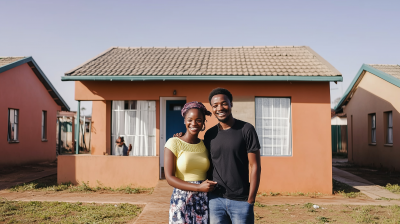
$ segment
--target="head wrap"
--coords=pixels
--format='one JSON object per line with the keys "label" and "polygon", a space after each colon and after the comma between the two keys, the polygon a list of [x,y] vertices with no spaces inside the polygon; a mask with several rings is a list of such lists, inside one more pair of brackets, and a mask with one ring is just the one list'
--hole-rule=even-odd
{"label": "head wrap", "polygon": [[199,109],[205,115],[211,116],[212,113],[206,109],[206,107],[200,102],[194,101],[185,104],[181,111],[181,115],[184,116],[185,113],[189,110],[195,108]]}

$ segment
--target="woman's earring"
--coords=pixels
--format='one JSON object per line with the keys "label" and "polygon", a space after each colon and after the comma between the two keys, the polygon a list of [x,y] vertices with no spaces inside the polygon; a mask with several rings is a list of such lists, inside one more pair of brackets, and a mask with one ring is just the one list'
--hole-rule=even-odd
{"label": "woman's earring", "polygon": [[204,131],[206,128],[205,122],[204,125],[201,131]]}

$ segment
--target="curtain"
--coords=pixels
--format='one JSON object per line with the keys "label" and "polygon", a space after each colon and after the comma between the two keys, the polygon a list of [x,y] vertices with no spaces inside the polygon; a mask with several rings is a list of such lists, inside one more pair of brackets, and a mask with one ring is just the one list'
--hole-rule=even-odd
{"label": "curtain", "polygon": [[266,156],[288,156],[292,155],[291,136],[291,107],[290,98],[278,98],[256,97],[255,103],[256,111],[256,131],[259,137],[260,142],[261,146],[261,155]]}
{"label": "curtain", "polygon": [[156,156],[156,137],[156,120],[155,101],[137,101],[132,103],[134,101],[129,101],[130,103],[126,103],[126,101],[113,101],[112,116],[112,133],[113,155],[121,155],[121,151],[117,149],[115,143],[118,137],[124,137],[125,143],[127,146],[132,145],[132,150],[128,156]]}

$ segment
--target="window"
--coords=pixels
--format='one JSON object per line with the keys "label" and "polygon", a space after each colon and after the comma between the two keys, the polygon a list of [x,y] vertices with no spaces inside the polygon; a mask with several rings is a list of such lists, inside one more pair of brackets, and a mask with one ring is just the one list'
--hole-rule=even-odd
{"label": "window", "polygon": [[261,148],[260,152],[262,156],[288,156],[292,155],[291,124],[291,103],[290,98],[276,98],[260,97],[256,97],[255,101],[256,113],[256,130],[260,140]]}
{"label": "window", "polygon": [[14,142],[18,141],[18,133],[19,115],[19,110],[15,109],[9,109],[8,118],[8,141],[10,142]]}
{"label": "window", "polygon": [[46,140],[47,138],[47,111],[42,111],[42,126],[41,128],[42,132],[41,130],[42,136],[42,140]]}
{"label": "window", "polygon": [[384,113],[385,117],[385,134],[386,144],[393,144],[393,118],[392,111],[389,111]]}
{"label": "window", "polygon": [[376,143],[376,114],[369,114],[368,117],[369,117],[368,121],[369,131],[368,140],[369,138],[369,143],[374,144]]}
{"label": "window", "polygon": [[125,144],[129,147],[130,143],[132,146],[132,150],[129,155],[132,156],[156,156],[156,118],[155,101],[113,101],[112,106],[112,155],[119,155],[123,152],[116,147],[115,143],[118,137],[124,137]]}

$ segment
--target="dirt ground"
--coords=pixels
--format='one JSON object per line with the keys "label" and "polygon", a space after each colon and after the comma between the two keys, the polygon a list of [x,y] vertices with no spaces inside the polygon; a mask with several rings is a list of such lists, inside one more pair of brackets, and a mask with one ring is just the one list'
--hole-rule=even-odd
{"label": "dirt ground", "polygon": [[255,207],[255,223],[342,223],[399,223],[400,217],[400,206],[371,206],[349,205],[325,205],[321,206],[317,209],[313,208],[311,203],[306,204],[290,205],[272,205],[268,206],[260,205]]}
{"label": "dirt ground", "polygon": [[375,169],[353,165],[348,163],[343,163],[345,164],[334,164],[335,167],[348,172],[355,175],[367,180],[377,185],[384,187],[389,183],[393,185],[393,184],[397,184],[400,185],[400,172],[392,172],[382,169]]}

